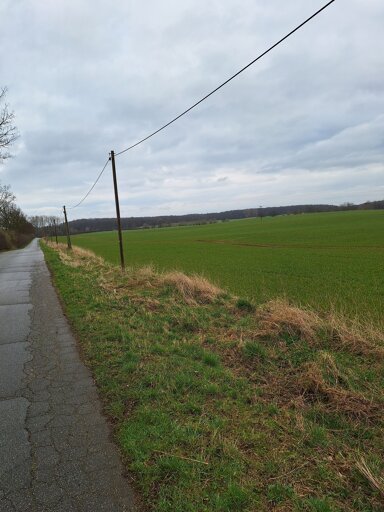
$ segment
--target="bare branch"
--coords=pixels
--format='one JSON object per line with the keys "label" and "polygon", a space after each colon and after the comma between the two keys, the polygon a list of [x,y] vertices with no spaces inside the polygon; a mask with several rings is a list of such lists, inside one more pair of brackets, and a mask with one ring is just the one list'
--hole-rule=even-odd
{"label": "bare branch", "polygon": [[[8,148],[16,141],[19,136],[17,128],[14,125],[14,112],[9,110],[9,107],[7,103],[5,103],[5,99],[7,91],[7,87],[2,87],[0,90],[0,162],[3,161],[11,156],[9,152],[3,150]],[[2,103],[4,105],[1,107]]]}

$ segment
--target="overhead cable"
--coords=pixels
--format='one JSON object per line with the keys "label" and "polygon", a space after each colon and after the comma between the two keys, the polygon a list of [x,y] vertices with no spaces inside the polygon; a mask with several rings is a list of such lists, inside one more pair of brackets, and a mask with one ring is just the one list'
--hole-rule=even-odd
{"label": "overhead cable", "polygon": [[331,0],[325,5],[296,27],[274,44],[229,78],[199,100],[180,114],[167,123],[137,142],[122,150],[115,153],[116,157],[128,151],[141,144],[166,128],[185,115],[223,87],[251,66],[292,35],[332,4],[336,0]]}
{"label": "overhead cable", "polygon": [[[141,144],[166,128],[188,113],[234,79],[283,42],[309,22],[336,1],[334,0],[330,0],[330,1],[283,37],[241,69],[210,92],[174,118],[156,130],[137,142],[122,150],[115,153],[116,157],[128,151]],[[92,191],[104,172],[109,161],[109,157],[94,183],[83,198],[76,204],[73,206],[67,208],[72,209],[76,208],[82,204]]]}
{"label": "overhead cable", "polygon": [[76,204],[74,206],[68,207],[68,209],[72,209],[76,208],[81,205],[86,198],[87,198],[94,188],[104,172],[109,161],[109,157],[94,183],[93,184],[84,197]]}

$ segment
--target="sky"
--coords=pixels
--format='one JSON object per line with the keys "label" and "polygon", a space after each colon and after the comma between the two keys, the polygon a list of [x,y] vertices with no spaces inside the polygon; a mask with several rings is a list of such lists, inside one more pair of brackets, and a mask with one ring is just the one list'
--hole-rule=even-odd
{"label": "sky", "polygon": [[[0,184],[10,184],[19,205],[27,215],[59,215],[62,204],[68,207],[69,219],[114,216],[115,210],[110,163],[89,197],[78,208],[70,209],[86,194],[106,162],[110,151],[118,152],[152,132],[209,92],[325,4],[327,0],[210,0],[139,0],[0,0],[1,31],[0,36],[0,86],[8,87],[7,101],[14,114],[20,137],[12,149],[13,158],[0,165]],[[384,2],[380,0],[337,0],[310,23],[182,119],[138,147],[116,158],[122,216],[162,215],[210,212],[253,207],[316,203],[340,204],[384,199]]]}

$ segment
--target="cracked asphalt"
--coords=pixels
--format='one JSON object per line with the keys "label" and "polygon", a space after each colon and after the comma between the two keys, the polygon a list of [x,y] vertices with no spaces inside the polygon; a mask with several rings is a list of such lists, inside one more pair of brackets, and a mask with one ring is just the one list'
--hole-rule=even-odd
{"label": "cracked asphalt", "polygon": [[110,439],[109,427],[103,415],[95,386],[89,371],[80,360],[75,340],[63,313],[37,240],[34,240],[26,249],[0,253],[0,512],[9,512],[134,511],[133,493],[123,475],[123,469],[117,449]]}

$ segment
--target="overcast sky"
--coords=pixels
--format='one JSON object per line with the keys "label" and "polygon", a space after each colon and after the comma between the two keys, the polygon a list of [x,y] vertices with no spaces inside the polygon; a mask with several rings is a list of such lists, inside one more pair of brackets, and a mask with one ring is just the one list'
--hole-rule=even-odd
{"label": "overcast sky", "polygon": [[[11,185],[19,204],[26,214],[57,214],[62,205],[72,206],[84,196],[102,168],[111,149],[118,152],[159,127],[230,76],[324,4],[326,0],[182,0],[0,0],[0,84],[9,88],[7,101],[15,112],[20,138],[12,150],[14,158],[0,166],[0,182]],[[300,31],[182,119],[142,145],[116,158],[123,216],[176,214],[303,203],[337,203],[384,199],[384,2],[380,0],[338,0]],[[69,212],[71,218],[114,216],[114,204],[110,165],[84,204]]]}

